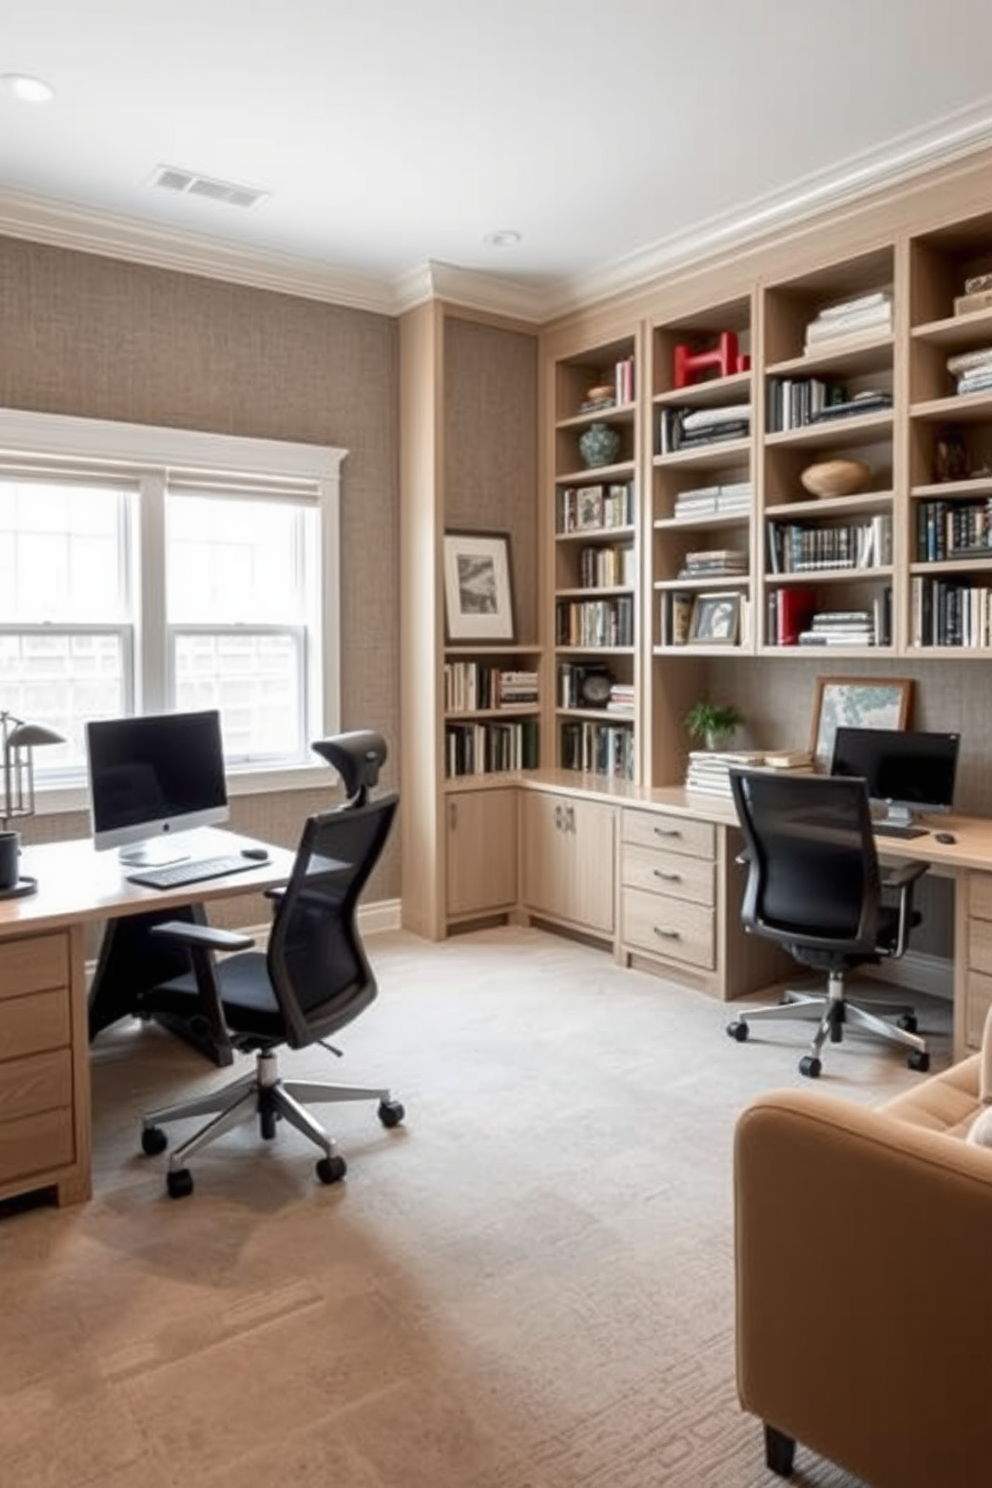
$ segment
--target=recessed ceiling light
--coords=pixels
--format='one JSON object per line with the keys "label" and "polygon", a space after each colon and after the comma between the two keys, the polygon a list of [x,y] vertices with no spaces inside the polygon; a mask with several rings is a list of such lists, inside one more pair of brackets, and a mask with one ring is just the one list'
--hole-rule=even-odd
{"label": "recessed ceiling light", "polygon": [[510,247],[520,242],[522,236],[519,231],[511,229],[499,229],[486,234],[483,240],[486,245],[499,248]]}
{"label": "recessed ceiling light", "polygon": [[21,101],[33,103],[46,103],[54,97],[54,88],[40,78],[14,73],[0,74],[0,85],[6,93]]}

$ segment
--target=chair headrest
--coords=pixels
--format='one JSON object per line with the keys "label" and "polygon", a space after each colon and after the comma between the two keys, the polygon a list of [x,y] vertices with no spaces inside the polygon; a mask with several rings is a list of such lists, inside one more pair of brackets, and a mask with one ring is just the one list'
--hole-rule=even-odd
{"label": "chair headrest", "polygon": [[387,744],[379,733],[368,730],[355,730],[313,742],[310,747],[338,772],[342,780],[349,804],[363,805],[369,792],[378,782],[380,768],[387,758]]}

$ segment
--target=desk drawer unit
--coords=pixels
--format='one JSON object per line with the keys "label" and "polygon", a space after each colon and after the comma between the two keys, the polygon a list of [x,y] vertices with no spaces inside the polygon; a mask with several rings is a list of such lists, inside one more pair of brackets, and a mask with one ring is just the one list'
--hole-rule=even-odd
{"label": "desk drawer unit", "polygon": [[668,813],[627,810],[622,812],[620,852],[620,927],[624,953],[650,956],[708,976],[716,967],[716,836],[713,824]]}
{"label": "desk drawer unit", "polygon": [[0,1194],[22,1191],[51,1182],[50,1176],[73,1162],[75,1154],[74,1099],[68,941],[63,933],[0,941]]}

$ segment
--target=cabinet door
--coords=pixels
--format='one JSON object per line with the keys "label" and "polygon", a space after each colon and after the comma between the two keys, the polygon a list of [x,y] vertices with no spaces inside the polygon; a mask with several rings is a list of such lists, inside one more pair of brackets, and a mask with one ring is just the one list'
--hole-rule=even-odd
{"label": "cabinet door", "polygon": [[570,918],[578,925],[611,935],[614,928],[614,893],[615,871],[614,835],[616,813],[612,806],[584,800],[567,803],[565,833],[571,840],[572,873]]}
{"label": "cabinet door", "polygon": [[522,805],[523,855],[522,859],[523,901],[529,910],[567,921],[591,932],[612,935],[614,919],[614,807],[551,793],[524,791]]}
{"label": "cabinet door", "polygon": [[517,898],[517,818],[516,789],[453,793],[447,799],[446,909],[449,917],[488,913],[515,905]]}

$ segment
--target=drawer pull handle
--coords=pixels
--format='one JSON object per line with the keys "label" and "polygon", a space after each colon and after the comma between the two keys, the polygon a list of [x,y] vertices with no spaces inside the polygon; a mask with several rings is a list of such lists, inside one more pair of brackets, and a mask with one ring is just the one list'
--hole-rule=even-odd
{"label": "drawer pull handle", "polygon": [[680,829],[665,829],[655,825],[652,829],[657,836],[668,838],[682,838],[682,833]]}
{"label": "drawer pull handle", "polygon": [[681,933],[675,930],[667,930],[657,926],[653,926],[654,932],[659,938],[671,940],[677,940],[681,939]]}
{"label": "drawer pull handle", "polygon": [[667,882],[677,883],[682,882],[682,876],[677,873],[665,872],[656,868],[652,872],[657,879]]}

